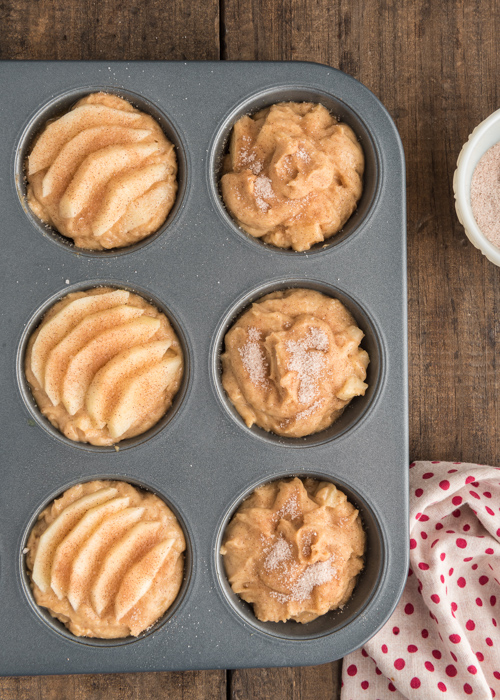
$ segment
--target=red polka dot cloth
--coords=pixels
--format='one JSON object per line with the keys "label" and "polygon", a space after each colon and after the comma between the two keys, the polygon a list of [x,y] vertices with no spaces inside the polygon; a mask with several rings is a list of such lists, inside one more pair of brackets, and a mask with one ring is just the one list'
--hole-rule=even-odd
{"label": "red polka dot cloth", "polygon": [[342,700],[382,700],[391,699],[454,700],[470,697],[483,700],[500,697],[500,551],[500,470],[493,467],[447,462],[417,462],[410,465],[410,566],[407,584],[397,608],[387,623],[363,648],[345,657],[343,665]]}

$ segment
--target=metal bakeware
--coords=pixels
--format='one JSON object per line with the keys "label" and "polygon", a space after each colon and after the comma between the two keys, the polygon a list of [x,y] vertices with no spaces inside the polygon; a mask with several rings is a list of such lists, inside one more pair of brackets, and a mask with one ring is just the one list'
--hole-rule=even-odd
{"label": "metal bakeware", "polygon": [[[381,103],[357,81],[334,69],[311,63],[155,62],[3,62],[0,67],[3,90],[0,111],[1,280],[1,453],[2,487],[0,491],[0,673],[6,675],[175,670],[319,664],[339,658],[367,641],[389,617],[404,587],[408,564],[408,442],[406,321],[406,235],[404,154],[395,126]],[[76,638],[34,603],[26,576],[23,551],[30,528],[41,509],[72,484],[102,476],[127,480],[157,492],[175,511],[189,541],[185,582],[177,601],[163,619],[138,638],[109,641]],[[168,416],[146,434],[120,444],[120,451],[68,442],[40,416],[25,382],[21,364],[27,338],[51,304],[68,292],[100,285],[122,286],[137,291],[167,313],[179,333],[187,359],[184,384]],[[176,147],[179,163],[179,194],[174,208],[160,231],[135,246],[117,251],[91,252],[79,250],[35,219],[26,207],[23,162],[32,138],[50,118],[67,110],[78,98],[96,90],[114,91],[157,118]],[[363,344],[370,354],[367,396],[354,399],[339,421],[323,433],[303,439],[288,440],[245,426],[226,398],[220,382],[220,349],[227,326],[252,301],[270,290],[297,286],[311,287],[340,298],[366,334]],[[239,229],[223,207],[218,189],[220,163],[232,125],[241,115],[282,100],[319,101],[355,129],[367,158],[364,191],[358,210],[332,242],[305,253],[282,251],[260,243]],[[250,608],[231,593],[218,552],[224,528],[239,502],[258,484],[297,473],[333,481],[359,507],[368,536],[366,565],[352,598],[342,611],[334,611],[309,624],[257,622]]]}

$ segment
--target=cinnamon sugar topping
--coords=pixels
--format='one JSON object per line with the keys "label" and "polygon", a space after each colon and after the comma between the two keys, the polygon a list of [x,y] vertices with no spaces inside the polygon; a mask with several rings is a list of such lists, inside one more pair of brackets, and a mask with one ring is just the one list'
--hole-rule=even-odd
{"label": "cinnamon sugar topping", "polygon": [[243,365],[248,373],[253,384],[258,385],[265,385],[266,381],[268,364],[263,351],[259,343],[260,334],[257,328],[248,328],[248,341],[242,347],[238,349]]}
{"label": "cinnamon sugar topping", "polygon": [[270,205],[265,199],[272,199],[274,196],[271,179],[263,175],[259,175],[256,179],[254,185],[254,190],[257,206],[265,213],[270,209]]}
{"label": "cinnamon sugar topping", "polygon": [[323,353],[329,349],[329,343],[327,335],[322,329],[315,327],[311,327],[307,336],[303,339],[296,341],[289,340],[286,344],[286,348],[290,355],[288,366],[288,370],[298,372],[300,384],[298,395],[299,402],[303,404],[308,404],[315,399],[318,389],[318,385],[326,366],[325,358]]}
{"label": "cinnamon sugar topping", "polygon": [[329,582],[336,576],[336,569],[334,565],[334,555],[324,562],[317,562],[306,568],[305,570],[293,584],[288,595],[275,592],[270,593],[281,603],[287,603],[293,601],[302,602],[308,599],[313,592],[313,588]]}
{"label": "cinnamon sugar topping", "polygon": [[284,538],[280,537],[269,550],[264,563],[264,567],[268,570],[272,571],[277,569],[282,564],[290,561],[292,557],[291,546]]}

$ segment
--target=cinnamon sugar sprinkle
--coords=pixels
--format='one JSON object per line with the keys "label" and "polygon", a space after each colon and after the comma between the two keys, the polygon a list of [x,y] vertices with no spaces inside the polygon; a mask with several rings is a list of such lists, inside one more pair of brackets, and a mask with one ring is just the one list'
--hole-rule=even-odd
{"label": "cinnamon sugar sprinkle", "polygon": [[268,365],[263,351],[259,343],[260,333],[258,329],[253,326],[248,329],[248,339],[246,343],[238,349],[243,365],[250,377],[251,382],[257,386],[265,386],[267,382],[267,371]]}
{"label": "cinnamon sugar sprinkle", "polygon": [[276,513],[274,517],[277,520],[283,519],[287,516],[292,520],[299,518],[303,515],[302,510],[298,502],[296,493],[292,493],[285,503],[281,507]]}
{"label": "cinnamon sugar sprinkle", "polygon": [[274,571],[283,563],[291,560],[292,557],[291,546],[283,537],[279,537],[272,547],[268,551],[264,564],[264,568],[269,571]]}
{"label": "cinnamon sugar sprinkle", "polygon": [[241,140],[244,145],[241,145],[238,154],[240,165],[243,169],[247,168],[251,170],[253,174],[259,174],[263,167],[261,163],[256,160],[256,155],[252,147],[252,138],[248,135],[242,135]]}
{"label": "cinnamon sugar sprinkle", "polygon": [[305,163],[309,163],[311,159],[309,153],[304,149],[306,148],[302,147],[297,150],[296,155]]}
{"label": "cinnamon sugar sprinkle", "polygon": [[[314,563],[306,567],[298,577],[296,576],[302,565],[294,559],[292,543],[288,542],[281,534],[276,537],[267,538],[261,534],[262,547],[265,558],[263,566],[266,571],[275,575],[280,582],[280,586],[290,591],[286,594],[270,590],[270,595],[283,604],[291,602],[303,602],[310,597],[315,587],[331,581],[337,574],[337,570],[334,565],[335,555],[331,555],[326,561]],[[276,514],[277,521],[288,515],[292,520],[304,515],[298,502],[297,494],[292,493]],[[309,531],[304,535],[302,546],[306,556],[310,553],[312,541],[318,534],[314,531]]]}
{"label": "cinnamon sugar sprinkle", "polygon": [[275,195],[270,178],[264,175],[258,175],[254,184],[254,193],[257,206],[265,213],[270,209],[270,205],[265,199],[272,199]]}
{"label": "cinnamon sugar sprinkle", "polygon": [[316,327],[311,327],[307,336],[303,339],[296,341],[290,340],[285,344],[290,357],[288,364],[288,370],[297,372],[299,379],[298,401],[303,404],[308,404],[315,400],[318,390],[318,385],[326,368],[326,361],[323,353],[329,349],[329,342],[327,334],[321,329]]}
{"label": "cinnamon sugar sprinkle", "polygon": [[337,571],[334,565],[335,556],[331,556],[328,560],[321,562],[317,562],[307,567],[303,572],[291,586],[289,594],[285,594],[271,591],[270,595],[283,604],[291,602],[302,602],[308,599],[312,594],[314,588],[329,582],[337,576]]}
{"label": "cinnamon sugar sprinkle", "polygon": [[323,403],[323,400],[317,400],[308,408],[296,414],[296,420],[303,420],[313,415],[318,409],[322,407]]}

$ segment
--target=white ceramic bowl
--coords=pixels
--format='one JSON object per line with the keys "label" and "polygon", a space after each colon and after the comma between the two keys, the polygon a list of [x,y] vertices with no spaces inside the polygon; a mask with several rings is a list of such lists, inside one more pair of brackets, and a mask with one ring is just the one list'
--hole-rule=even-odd
{"label": "white ceramic bowl", "polygon": [[464,227],[466,234],[471,242],[493,263],[500,266],[500,248],[491,243],[480,230],[473,215],[470,198],[471,181],[473,173],[479,160],[488,149],[500,141],[500,108],[478,125],[470,135],[468,141],[464,144],[457,161],[457,167],[454,174],[453,183],[456,211],[459,220]]}

